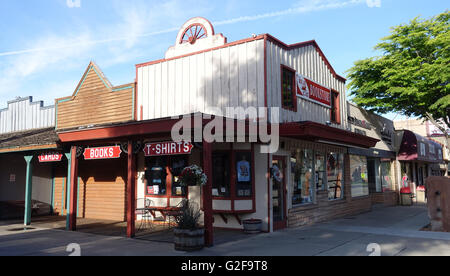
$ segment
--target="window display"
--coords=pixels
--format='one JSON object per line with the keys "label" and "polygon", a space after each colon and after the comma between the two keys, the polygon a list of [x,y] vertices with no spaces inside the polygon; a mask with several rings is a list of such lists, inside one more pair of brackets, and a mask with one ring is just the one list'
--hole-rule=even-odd
{"label": "window display", "polygon": [[184,168],[188,166],[187,158],[183,156],[179,156],[175,157],[171,157],[171,164],[170,171],[172,175],[172,184],[171,182],[172,190],[172,196],[186,196],[187,187],[181,185],[179,178]]}
{"label": "window display", "polygon": [[212,195],[218,197],[230,197],[230,153],[214,153],[212,158],[213,166],[213,176],[212,191]]}
{"label": "window display", "polygon": [[298,150],[292,154],[291,161],[291,172],[292,176],[291,178],[293,191],[292,202],[293,205],[307,204],[313,202],[314,187],[313,170],[313,150]]}
{"label": "window display", "polygon": [[236,172],[236,192],[238,197],[252,197],[252,169],[251,165],[252,163],[252,159],[251,152],[236,152],[235,156]]}
{"label": "window display", "polygon": [[147,164],[145,168],[146,192],[146,194],[151,195],[167,195],[166,186],[166,180],[167,174],[166,170],[167,164],[167,158],[163,157],[159,157],[155,158],[147,159]]}
{"label": "window display", "polygon": [[[155,157],[146,158],[145,175],[146,191],[146,195],[165,196],[178,196],[182,197],[186,196],[188,188],[180,184],[179,177],[184,168],[188,165],[188,160],[186,156],[173,156],[169,157],[165,156]],[[170,194],[167,192],[170,191]]]}
{"label": "window display", "polygon": [[329,153],[327,159],[327,173],[328,191],[328,195],[329,200],[333,200],[342,199],[344,195],[344,155],[336,153]]}
{"label": "window display", "polygon": [[350,169],[351,177],[352,197],[356,197],[367,196],[369,195],[368,174],[367,167],[367,158],[364,156],[350,155]]}
{"label": "window display", "polygon": [[393,188],[393,182],[391,176],[391,163],[389,162],[382,162],[381,165],[382,178],[382,182],[383,192],[386,191],[391,191]]}
{"label": "window display", "polygon": [[325,154],[317,152],[316,151],[315,158],[315,179],[316,187],[317,191],[326,189],[325,183],[326,179],[325,162]]}

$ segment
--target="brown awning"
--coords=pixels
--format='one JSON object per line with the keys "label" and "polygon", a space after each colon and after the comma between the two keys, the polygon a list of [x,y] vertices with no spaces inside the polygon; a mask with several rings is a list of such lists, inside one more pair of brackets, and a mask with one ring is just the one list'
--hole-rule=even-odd
{"label": "brown awning", "polygon": [[328,142],[341,144],[342,146],[368,148],[375,147],[380,140],[344,130],[313,122],[296,122],[294,123],[285,123],[280,125],[280,136],[283,137],[301,139],[319,142]]}
{"label": "brown awning", "polygon": [[30,151],[46,149],[57,149],[59,146],[59,138],[54,128],[48,128],[44,129],[40,129],[21,132],[12,133],[0,135],[0,153],[17,152],[26,151]]}

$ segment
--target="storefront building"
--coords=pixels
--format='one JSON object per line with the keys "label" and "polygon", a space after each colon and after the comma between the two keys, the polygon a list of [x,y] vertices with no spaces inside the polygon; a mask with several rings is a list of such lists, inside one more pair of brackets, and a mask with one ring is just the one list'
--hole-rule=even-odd
{"label": "storefront building", "polygon": [[[64,155],[69,166],[60,168],[62,175],[53,178],[54,208],[57,213],[67,216],[67,228],[75,231],[77,217],[128,222],[127,235],[132,238],[135,234],[135,222],[141,218],[135,215],[137,199],[148,199],[155,211],[152,215],[169,219],[168,212],[177,208],[183,199],[188,199],[197,204],[202,211],[207,245],[213,245],[213,228],[242,229],[243,220],[258,219],[263,222],[263,230],[269,232],[288,227],[296,227],[371,210],[373,199],[360,179],[369,162],[351,151],[356,148],[367,150],[378,144],[379,137],[349,131],[348,112],[345,84],[346,80],[337,74],[315,41],[287,45],[267,33],[231,43],[221,34],[216,34],[210,22],[202,18],[192,18],[181,28],[174,45],[167,51],[164,59],[136,65],[136,82],[113,87],[95,63],[90,63],[72,96],[56,100],[56,116],[55,127],[59,140],[58,147]],[[206,186],[184,187],[179,180],[181,171],[192,164],[201,167],[208,178]],[[193,134],[190,138],[175,142],[173,130],[180,127],[182,117],[187,115],[193,124],[183,127],[183,132]],[[263,122],[269,122],[267,134],[277,134],[271,141],[260,137]],[[229,125],[243,128],[243,133],[229,132]],[[210,140],[203,134],[208,130],[216,139]],[[268,144],[276,144],[275,151],[267,151]],[[356,168],[361,168],[359,175],[351,176]],[[254,110],[258,110],[256,118],[251,117]],[[233,107],[235,113],[227,112]]]}
{"label": "storefront building", "polygon": [[383,117],[367,111],[349,102],[348,105],[348,118],[349,124],[353,132],[357,133],[380,140],[374,148],[369,149],[349,148],[352,183],[359,183],[360,188],[355,185],[352,194],[358,196],[370,195],[373,203],[382,203],[389,206],[398,204],[398,194],[399,190],[398,181],[399,177],[397,171],[398,165],[396,161],[397,156],[396,151],[394,122]]}
{"label": "storefront building", "polygon": [[[215,142],[211,144],[212,178],[210,195],[212,203],[213,227],[241,229],[243,219],[259,219],[263,221],[263,230],[268,231],[308,224],[336,217],[370,210],[371,202],[369,197],[356,199],[350,197],[350,187],[348,148],[354,146],[369,148],[375,145],[377,140],[347,131],[345,79],[337,75],[315,41],[288,45],[267,34],[229,43],[222,34],[215,34],[212,25],[204,18],[194,18],[187,22],[179,32],[174,46],[169,48],[164,59],[137,65],[137,118],[139,122],[144,122],[188,114],[206,114],[237,119],[226,112],[227,107],[256,108],[267,108],[269,114],[279,110],[279,118],[280,144],[278,151],[270,154],[261,153],[262,142],[231,143]],[[200,164],[201,151],[195,147],[189,156],[178,155],[167,157],[141,155],[138,160],[137,196],[150,198],[160,208],[173,206],[184,196],[204,206],[198,190],[185,191],[176,184],[178,166]],[[160,168],[166,166],[167,181],[146,177],[146,171]],[[157,140],[144,139],[143,144],[160,143],[172,138],[168,136]],[[245,177],[239,172],[242,168],[248,172]]]}
{"label": "storefront building", "polygon": [[135,85],[133,83],[117,86],[113,86],[95,63],[91,62],[87,68],[72,96],[56,99],[56,131],[63,147],[68,153],[69,165],[67,177],[55,183],[55,189],[62,192],[60,197],[57,192],[55,199],[57,206],[64,206],[63,211],[56,208],[59,213],[68,217],[67,228],[76,230],[76,217],[83,218],[122,222],[126,220],[127,201],[126,197],[128,188],[134,183],[134,176],[129,181],[127,156],[128,146],[128,139],[116,139],[112,133],[103,139],[91,139],[87,136],[80,139],[74,139],[85,129],[95,129],[101,126],[110,126],[120,123],[133,122],[133,102]]}
{"label": "storefront building", "polygon": [[[0,110],[0,219],[9,219],[24,218],[24,225],[30,225],[32,215],[48,215],[53,213],[55,205],[55,176],[67,167],[67,163],[63,161],[59,140],[54,129],[55,119],[55,106],[44,106],[42,102],[33,102],[32,97],[26,98],[19,98],[8,102],[8,108]],[[60,166],[55,165],[57,161],[62,161]]]}
{"label": "storefront building", "polygon": [[[401,165],[401,181],[403,187],[409,184],[413,192],[417,195],[417,191],[425,191],[426,187],[425,188],[426,179],[430,176],[440,176],[440,164],[443,163],[443,150],[442,145],[432,140],[426,138],[407,130],[397,130],[397,138],[400,142],[399,144],[398,159]],[[418,201],[426,201],[423,198]]]}

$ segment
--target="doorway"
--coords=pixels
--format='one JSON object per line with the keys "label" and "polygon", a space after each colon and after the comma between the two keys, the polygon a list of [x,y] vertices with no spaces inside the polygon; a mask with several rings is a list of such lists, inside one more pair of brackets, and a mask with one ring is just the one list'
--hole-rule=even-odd
{"label": "doorway", "polygon": [[286,185],[286,178],[285,180],[286,172],[286,157],[278,156],[274,156],[272,163],[272,171],[273,175],[272,182],[272,196],[273,218],[273,226],[274,230],[278,230],[283,229],[287,227],[287,209],[286,200],[287,196]]}

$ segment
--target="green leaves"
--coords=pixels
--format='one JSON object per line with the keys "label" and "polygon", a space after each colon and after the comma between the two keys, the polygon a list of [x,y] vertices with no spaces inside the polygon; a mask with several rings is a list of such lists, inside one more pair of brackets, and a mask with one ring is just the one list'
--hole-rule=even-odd
{"label": "green leaves", "polygon": [[382,39],[375,49],[381,51],[384,55],[357,61],[348,72],[350,94],[356,104],[378,113],[399,112],[409,116],[427,117],[427,113],[432,115],[435,120],[441,119],[449,125],[450,93],[450,13],[447,11],[428,20],[413,19],[409,24],[392,27],[391,35]]}

